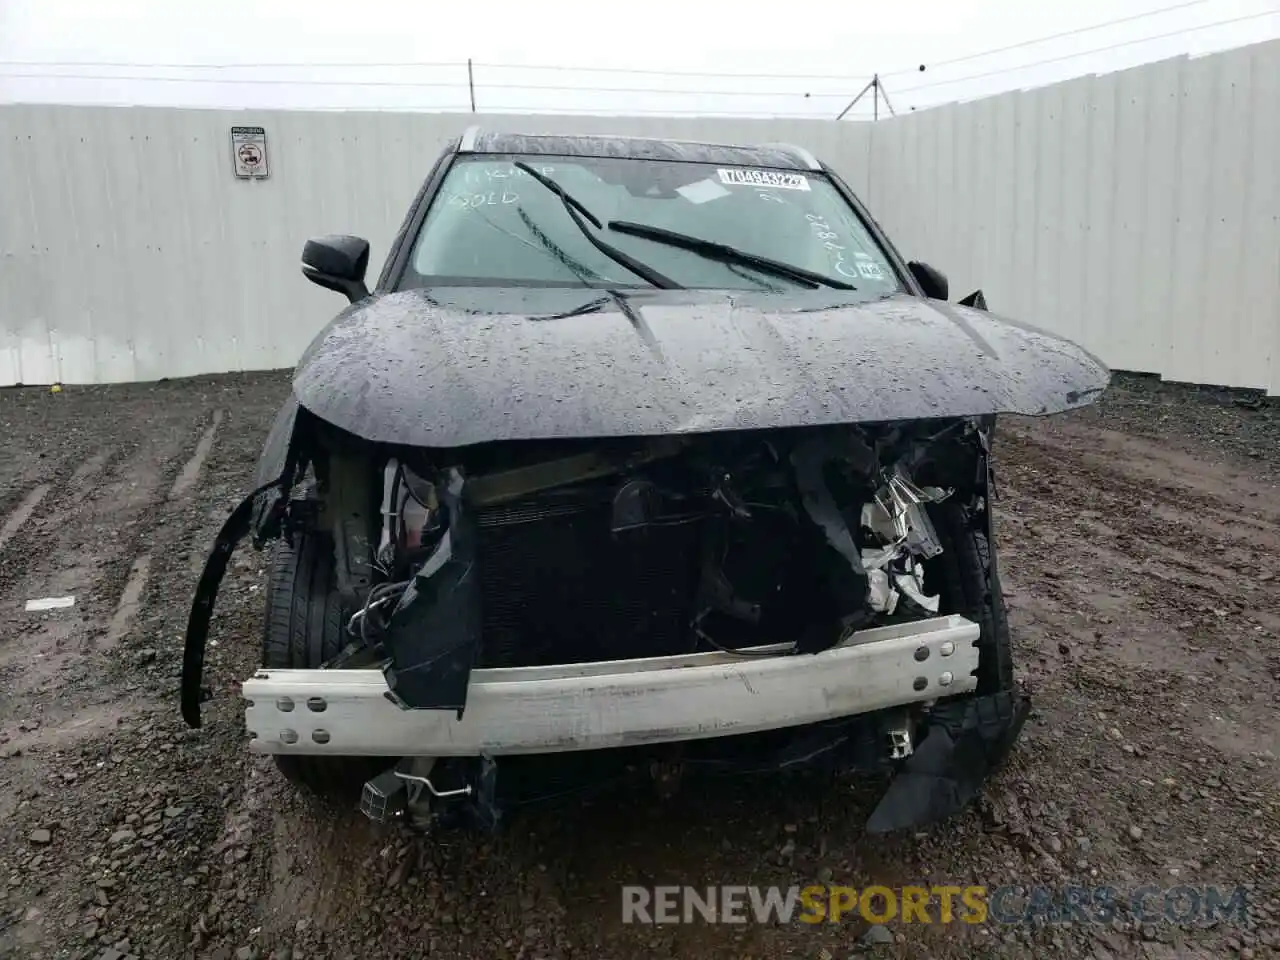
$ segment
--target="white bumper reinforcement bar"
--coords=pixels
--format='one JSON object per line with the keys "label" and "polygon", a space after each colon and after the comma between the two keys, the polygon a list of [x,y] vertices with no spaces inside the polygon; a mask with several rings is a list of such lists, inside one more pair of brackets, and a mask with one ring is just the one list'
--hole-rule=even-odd
{"label": "white bumper reinforcement bar", "polygon": [[443,757],[564,752],[700,739],[790,727],[974,691],[979,626],[957,615],[859,631],[837,647],[817,654],[780,655],[743,657],[714,652],[668,657],[551,666],[473,670],[466,708],[461,721],[452,710],[401,710],[387,698],[387,684],[379,670],[261,670],[242,685],[252,750],[259,753]]}

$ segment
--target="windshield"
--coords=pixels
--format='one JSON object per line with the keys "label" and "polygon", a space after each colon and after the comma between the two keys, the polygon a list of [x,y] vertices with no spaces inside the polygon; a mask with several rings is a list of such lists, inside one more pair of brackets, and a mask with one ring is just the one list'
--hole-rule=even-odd
{"label": "windshield", "polygon": [[590,242],[556,193],[515,164],[524,163],[560,187],[603,226],[584,225],[594,237],[679,287],[760,290],[795,290],[799,282],[775,272],[609,227],[610,220],[644,225],[733,248],[737,252],[793,266],[876,298],[902,289],[888,260],[851,207],[824,174],[618,158],[485,156],[460,158],[452,165],[417,235],[399,289],[433,286],[646,287],[650,282]]}

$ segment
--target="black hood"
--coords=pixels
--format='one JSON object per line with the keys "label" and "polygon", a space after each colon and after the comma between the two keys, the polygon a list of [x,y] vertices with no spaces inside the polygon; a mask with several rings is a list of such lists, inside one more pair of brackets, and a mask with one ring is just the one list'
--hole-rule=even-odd
{"label": "black hood", "polygon": [[1048,415],[1092,402],[1108,383],[1109,373],[1098,359],[1066,339],[981,311],[903,295],[859,302],[856,293],[822,290],[783,295],[649,290],[618,295],[581,289],[411,291],[371,297],[347,308],[310,344],[297,369],[293,386],[299,403],[315,415],[367,440],[427,447],[455,447],[499,440],[667,435],[1008,413]]}

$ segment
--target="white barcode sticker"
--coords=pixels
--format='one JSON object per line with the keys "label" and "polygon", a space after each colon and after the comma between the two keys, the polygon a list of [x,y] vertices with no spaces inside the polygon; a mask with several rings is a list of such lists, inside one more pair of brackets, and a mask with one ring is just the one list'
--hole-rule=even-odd
{"label": "white barcode sticker", "polygon": [[809,182],[804,175],[770,170],[758,170],[738,168],[720,169],[716,170],[721,183],[736,186],[750,186],[802,190],[806,191],[810,190]]}

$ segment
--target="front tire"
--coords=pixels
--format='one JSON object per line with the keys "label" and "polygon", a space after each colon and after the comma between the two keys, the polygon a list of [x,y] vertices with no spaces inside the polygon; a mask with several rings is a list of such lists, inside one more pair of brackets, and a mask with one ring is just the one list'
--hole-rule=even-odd
{"label": "front tire", "polygon": [[987,535],[986,514],[949,500],[929,505],[929,515],[944,551],[926,563],[926,592],[938,595],[940,614],[959,614],[980,626],[977,695],[982,696],[1013,688],[1013,658],[1006,609],[997,568],[995,547]]}
{"label": "front tire", "polygon": [[[292,541],[281,538],[272,545],[265,596],[266,612],[262,645],[262,666],[277,669],[318,669],[341,652],[346,643],[345,618],[335,576],[333,538],[321,531],[307,530],[294,533]],[[320,794],[357,793],[365,782],[392,762],[379,758],[295,755],[275,755],[276,766],[287,779]]]}

